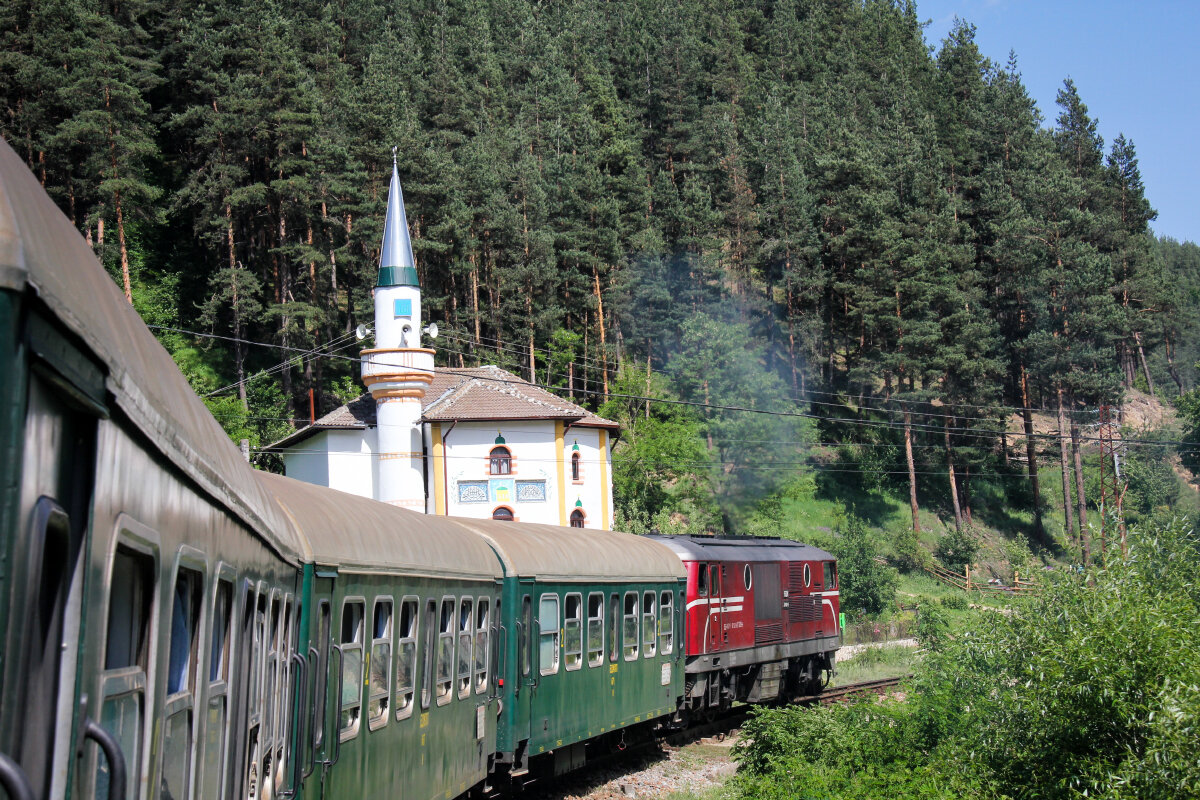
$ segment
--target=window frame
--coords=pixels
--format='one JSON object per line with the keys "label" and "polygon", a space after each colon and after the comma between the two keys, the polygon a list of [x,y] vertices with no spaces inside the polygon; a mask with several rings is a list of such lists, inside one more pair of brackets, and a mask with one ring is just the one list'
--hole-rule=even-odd
{"label": "window frame", "polygon": [[490,668],[490,657],[492,606],[491,597],[484,595],[476,598],[475,609],[475,656],[473,666],[473,674],[474,690],[476,694],[481,694],[487,691]]}
{"label": "window frame", "polygon": [[[492,447],[489,451],[488,462],[488,474],[496,476],[506,476],[514,474],[512,464],[513,458],[511,449],[507,445],[497,444]],[[499,454],[498,451],[504,451]]]}
{"label": "window frame", "polygon": [[[563,662],[567,671],[576,671],[582,668],[584,661],[584,615],[583,596],[581,592],[569,592],[564,596],[562,629],[563,637]],[[579,648],[572,653],[570,631],[572,626],[577,630]],[[570,617],[570,607],[573,599],[576,603],[576,613],[575,617]],[[572,666],[572,655],[576,659]]]}
{"label": "window frame", "polygon": [[[674,601],[674,593],[670,590],[662,590],[659,596],[658,615],[658,652],[664,656],[674,653],[674,630],[675,624]],[[667,627],[664,633],[664,621]]]}
{"label": "window frame", "polygon": [[[459,699],[465,699],[471,694],[474,677],[474,637],[475,629],[474,616],[475,608],[473,596],[465,595],[458,600],[456,619],[456,653],[455,666],[457,692]],[[464,660],[463,646],[465,642],[467,649]]]}
{"label": "window frame", "polygon": [[575,508],[571,513],[569,519],[569,527],[582,529],[586,527],[586,523],[587,517],[586,512],[579,508]]}
{"label": "window frame", "polygon": [[[557,674],[560,668],[562,644],[560,630],[563,606],[561,597],[555,592],[543,592],[539,597],[539,605],[537,619],[538,630],[537,653],[537,660],[538,674],[542,677]],[[543,619],[543,606],[548,600],[552,600],[554,604],[555,625],[551,631],[544,630],[542,625]],[[542,642],[546,638],[550,639],[553,650],[551,665],[547,665],[542,662]]]}
{"label": "window frame", "polygon": [[[393,674],[395,719],[399,721],[410,717],[417,700],[417,688],[420,663],[420,621],[422,608],[420,598],[414,595],[404,595],[400,602],[400,613],[393,616],[394,651],[395,667]],[[401,682],[400,675],[401,648],[407,645],[412,647],[411,670],[406,688]],[[411,636],[402,635],[403,631],[398,630],[397,621],[403,621],[404,607],[410,604],[412,609]],[[402,703],[400,698],[406,693],[406,701]]]}
{"label": "window frame", "polygon": [[[343,597],[337,628],[337,646],[341,653],[339,666],[342,671],[342,696],[338,703],[340,715],[337,721],[339,739],[343,742],[354,739],[362,728],[363,680],[366,659],[362,657],[365,649],[366,630],[365,626],[366,620],[365,613],[367,605],[365,596],[356,595]],[[357,700],[351,704],[345,702],[345,659],[348,650],[358,650],[360,654],[358,674],[355,687]],[[357,604],[360,608],[358,631],[352,635],[357,638],[343,642],[346,610],[352,604]],[[342,720],[348,711],[358,711],[349,724],[343,724]]]}
{"label": "window frame", "polygon": [[159,774],[165,780],[165,757],[168,749],[171,722],[180,714],[188,714],[185,725],[187,739],[184,749],[186,761],[183,767],[183,786],[171,787],[173,796],[186,800],[192,796],[196,763],[199,722],[196,704],[200,696],[203,637],[207,631],[205,605],[208,576],[207,559],[203,552],[184,544],[176,555],[172,576],[170,596],[171,614],[165,639],[168,664],[166,682],[171,680],[171,661],[174,632],[174,609],[180,577],[185,572],[192,574],[191,599],[192,629],[181,688],[172,693],[164,686],[165,697],[158,722],[162,731],[162,745],[159,749]]}
{"label": "window frame", "polygon": [[[641,613],[642,621],[642,645],[644,658],[654,658],[657,654],[657,626],[658,606],[655,590],[647,590],[643,592]],[[646,608],[649,603],[650,608]]]}
{"label": "window frame", "polygon": [[[202,654],[205,695],[203,715],[204,742],[196,741],[195,796],[222,800],[227,789],[225,777],[229,757],[230,691],[232,670],[235,663],[235,621],[238,617],[236,585],[236,569],[224,562],[216,562],[210,586],[205,591],[205,616],[207,623],[203,634],[205,643]],[[212,771],[208,770],[209,743],[215,736],[209,725],[215,709],[219,719],[216,727],[215,758]],[[214,665],[213,658],[217,655],[216,636],[219,624],[225,630],[219,653],[219,662]],[[223,588],[227,590],[223,625],[219,617],[218,611]]]}
{"label": "window frame", "polygon": [[[368,709],[367,714],[368,728],[371,732],[387,726],[391,713],[393,677],[393,660],[396,622],[394,596],[389,594],[375,596],[372,605],[371,649],[369,663],[367,698]],[[374,671],[378,662],[377,651],[381,647],[387,647],[387,655],[383,658],[385,675],[382,689],[378,688],[374,679]],[[388,607],[385,636],[376,636],[376,615],[383,604]],[[374,711],[376,701],[382,701],[381,712],[377,714]]]}
{"label": "window frame", "polygon": [[[434,683],[435,687],[434,692],[436,705],[440,706],[445,705],[453,699],[455,679],[455,646],[457,635],[457,613],[458,607],[457,598],[450,595],[443,595],[437,606],[436,652],[434,656],[435,666]],[[446,655],[448,676],[445,680],[441,678],[444,651]],[[447,652],[443,643],[449,639],[449,647]]]}
{"label": "window frame", "polygon": [[[640,651],[640,598],[638,590],[629,590],[624,593],[622,612],[622,656],[624,661],[628,662],[637,661]],[[629,621],[633,621],[633,631],[630,638]],[[629,600],[633,599],[633,611],[629,610]],[[629,642],[632,637],[632,644]]]}
{"label": "window frame", "polygon": [[[606,647],[604,622],[605,618],[605,592],[599,592],[589,592],[588,597],[587,620],[587,644],[586,649],[587,663],[590,668],[604,664]],[[594,622],[599,627],[599,647],[594,658],[591,646],[591,635]],[[591,612],[591,602],[598,599],[599,614],[594,616]]]}

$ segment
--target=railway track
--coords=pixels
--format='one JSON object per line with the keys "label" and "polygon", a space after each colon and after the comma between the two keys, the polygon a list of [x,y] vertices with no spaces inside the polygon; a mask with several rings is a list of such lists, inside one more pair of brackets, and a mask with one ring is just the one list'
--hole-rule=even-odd
{"label": "railway track", "polygon": [[[671,732],[652,741],[644,741],[619,752],[606,753],[590,759],[586,765],[571,773],[555,778],[543,775],[531,778],[517,787],[498,789],[483,795],[487,798],[510,798],[519,795],[537,800],[555,800],[567,796],[585,796],[602,784],[614,779],[613,771],[619,772],[631,767],[635,771],[662,751],[663,744],[669,749],[676,749],[707,739],[723,740],[737,731],[755,706],[739,705],[718,714],[715,718],[694,723],[683,729]],[[904,675],[829,688],[818,694],[793,699],[792,704],[803,705],[830,704],[849,701],[860,696],[885,694],[888,689],[899,685],[912,675]]]}

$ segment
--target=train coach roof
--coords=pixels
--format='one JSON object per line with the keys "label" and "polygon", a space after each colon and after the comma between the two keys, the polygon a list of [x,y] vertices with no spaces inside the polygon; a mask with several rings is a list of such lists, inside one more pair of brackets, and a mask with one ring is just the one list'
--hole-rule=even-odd
{"label": "train coach roof", "polygon": [[541,524],[462,518],[450,518],[492,542],[503,559],[509,575],[536,577],[544,580],[597,581],[641,580],[673,581],[686,576],[678,556],[646,537],[606,530],[575,528]]}
{"label": "train coach roof", "polygon": [[257,472],[258,482],[274,496],[297,530],[303,546],[304,559],[350,571],[401,570],[407,573],[446,577],[495,579],[503,576],[500,560],[486,541],[449,518],[423,514],[370,499],[264,472]]}
{"label": "train coach roof", "polygon": [[646,537],[666,545],[680,557],[691,560],[734,561],[741,562],[792,561],[797,560],[808,561],[836,560],[833,555],[819,548],[790,540],[764,537],[718,537],[654,535]]}
{"label": "train coach roof", "polygon": [[296,543],[286,540],[286,529],[278,510],[252,477],[253,470],[180,373],[178,368],[113,282],[79,232],[60,211],[11,147],[0,139],[0,288],[22,292],[30,287],[68,329],[86,344],[106,372],[105,385],[123,412],[165,457],[286,557],[294,558]]}

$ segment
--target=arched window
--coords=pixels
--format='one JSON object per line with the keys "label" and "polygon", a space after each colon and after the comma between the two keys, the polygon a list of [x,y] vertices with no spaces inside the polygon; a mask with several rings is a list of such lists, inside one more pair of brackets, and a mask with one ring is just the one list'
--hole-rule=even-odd
{"label": "arched window", "polygon": [[507,447],[503,446],[496,446],[490,452],[490,474],[495,475],[507,475],[512,473],[512,459],[511,454]]}
{"label": "arched window", "polygon": [[571,477],[572,481],[581,481],[581,471],[580,469],[581,457],[579,453],[573,453],[571,459]]}
{"label": "arched window", "polygon": [[507,507],[501,506],[493,510],[492,519],[494,520],[513,521],[514,519],[513,511]]}
{"label": "arched window", "polygon": [[585,528],[585,515],[583,511],[579,509],[575,509],[570,516],[570,526],[574,528]]}

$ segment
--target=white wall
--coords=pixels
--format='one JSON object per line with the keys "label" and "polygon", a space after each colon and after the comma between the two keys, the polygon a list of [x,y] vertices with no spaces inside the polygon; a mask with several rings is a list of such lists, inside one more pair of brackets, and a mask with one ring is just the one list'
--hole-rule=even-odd
{"label": "white wall", "polygon": [[315,434],[283,454],[285,474],[289,477],[315,484],[326,486],[357,495],[374,498],[377,484],[377,434],[375,428],[364,430],[326,430]]}

